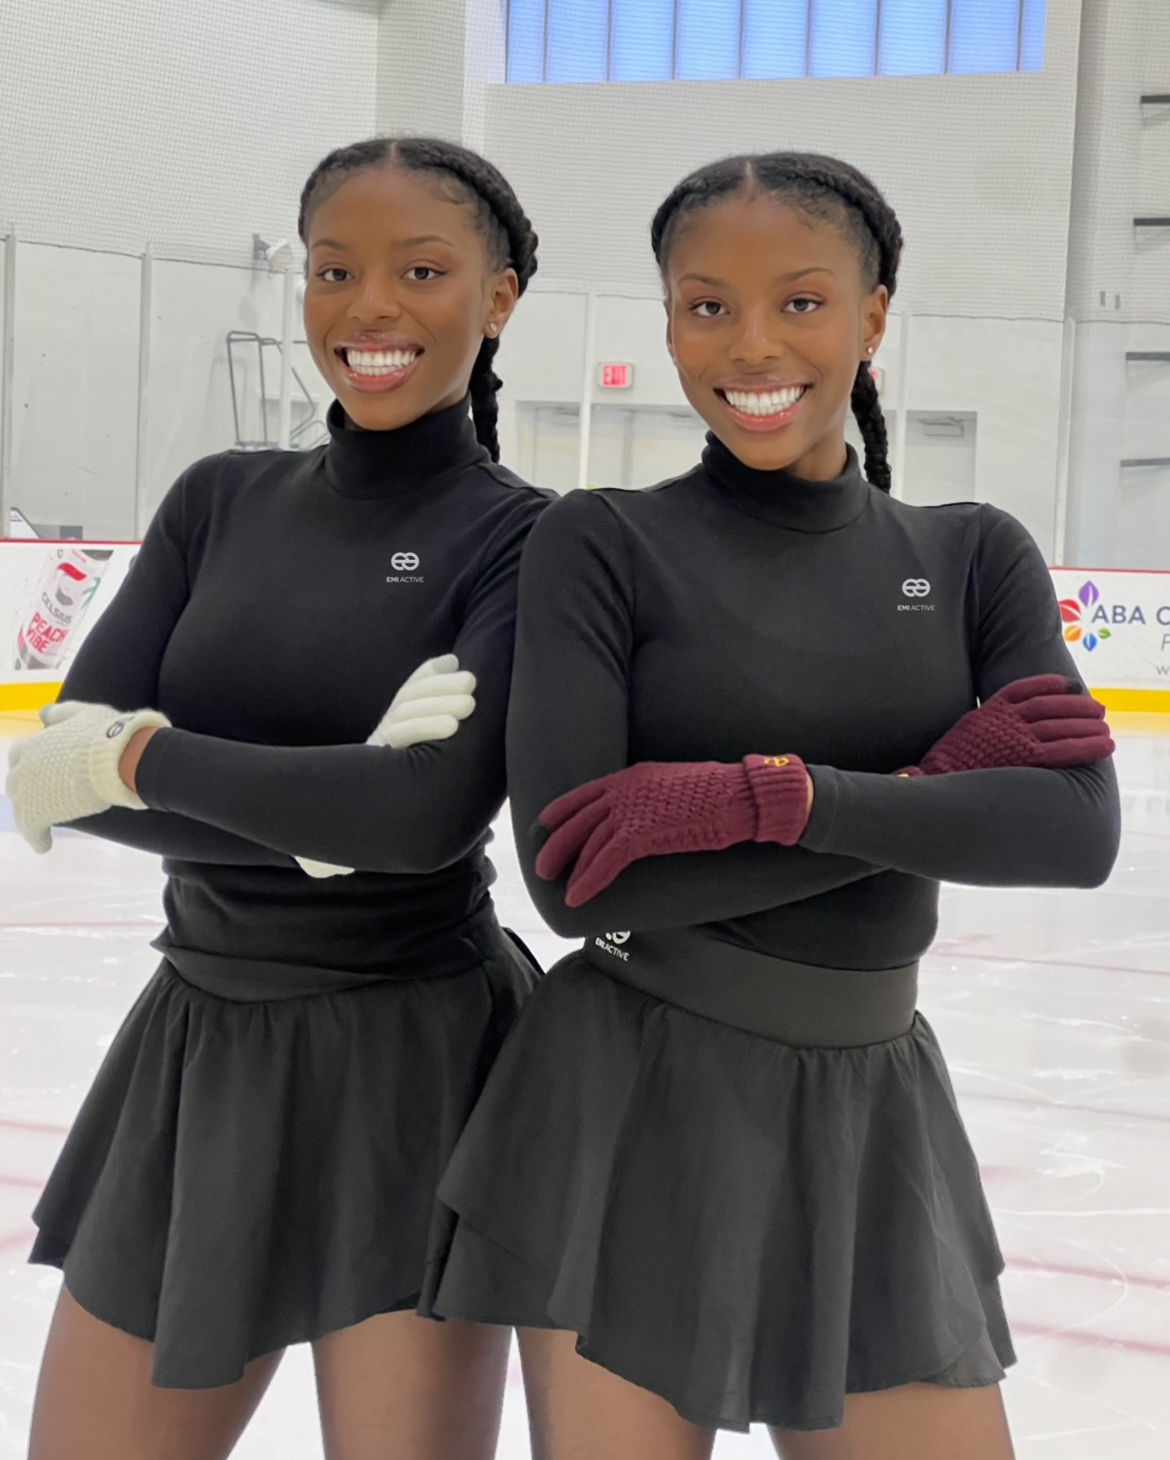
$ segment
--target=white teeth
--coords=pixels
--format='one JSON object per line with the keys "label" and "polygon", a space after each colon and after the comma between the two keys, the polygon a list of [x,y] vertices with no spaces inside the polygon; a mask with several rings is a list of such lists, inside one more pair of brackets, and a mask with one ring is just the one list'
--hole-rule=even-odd
{"label": "white teeth", "polygon": [[779,414],[793,406],[805,392],[806,386],[795,386],[782,389],[766,391],[746,391],[726,390],[722,393],[733,408],[743,413],[759,417],[765,417]]}
{"label": "white teeth", "polygon": [[397,350],[383,351],[361,350],[349,347],[342,351],[347,365],[356,374],[372,376],[385,376],[405,368],[415,360],[419,352],[415,350]]}

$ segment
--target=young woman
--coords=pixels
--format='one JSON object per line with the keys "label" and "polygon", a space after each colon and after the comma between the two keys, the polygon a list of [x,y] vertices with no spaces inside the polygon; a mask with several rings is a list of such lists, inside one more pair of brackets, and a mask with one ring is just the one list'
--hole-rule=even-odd
{"label": "young woman", "polygon": [[497,466],[495,354],[500,334],[536,266],[536,238],[507,181],[478,155],[437,140],[374,140],[331,153],[305,184],[299,226],[308,251],[305,326],[315,361],[334,393],[328,445],[309,453],[222,454],[190,467],[163,502],[126,584],[79,654],[45,732],[22,743],[9,782],[19,826],[44,851],[52,824],[82,818],[82,829],[165,855],[163,962],[116,1038],[38,1206],[34,1261],[62,1266],[65,1284],[50,1332],[33,1421],[32,1460],[210,1460],[228,1454],[290,1343],[313,1341],[327,1454],[345,1459],[487,1460],[495,1448],[508,1336],[458,1323],[448,1330],[415,1315],[429,1245],[441,1228],[433,1188],[500,1040],[532,982],[532,970],[495,923],[484,842],[504,794],[503,742],[520,548],[546,497]]}
{"label": "young woman", "polygon": [[[510,793],[523,865],[540,912],[557,932],[587,939],[543,981],[510,1036],[439,1188],[460,1219],[430,1308],[443,1315],[519,1325],[539,1460],[690,1460],[710,1455],[715,1429],[765,1422],[788,1460],[1005,1460],[1011,1448],[997,1385],[1013,1355],[997,1287],[1001,1258],[937,1041],[915,1006],[917,962],[935,935],[939,879],[986,885],[1096,886],[1108,875],[1118,844],[1118,803],[1103,712],[1076,684],[1043,558],[1021,525],[990,504],[921,509],[891,499],[882,419],[868,362],[881,341],[902,244],[895,214],[867,178],[832,158],[782,154],[728,159],[687,177],[660,207],[651,232],[666,291],[668,341],[685,393],[712,431],[699,467],[653,490],[572,494],[545,513],[525,548],[509,734]],[[864,476],[843,432],[851,402],[867,448]]]}

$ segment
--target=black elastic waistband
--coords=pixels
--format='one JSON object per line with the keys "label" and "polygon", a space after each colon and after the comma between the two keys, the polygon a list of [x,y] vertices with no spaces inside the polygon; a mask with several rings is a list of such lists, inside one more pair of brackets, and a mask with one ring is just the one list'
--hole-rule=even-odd
{"label": "black elastic waistband", "polygon": [[449,978],[479,967],[502,946],[504,935],[489,907],[458,928],[419,941],[419,946],[390,961],[385,969],[366,972],[245,957],[235,957],[177,946],[165,931],[153,944],[183,981],[214,997],[241,1002],[259,1002],[352,991],[392,982]]}
{"label": "black elastic waistband", "polygon": [[843,1048],[873,1044],[900,1037],[909,1030],[915,1017],[918,963],[886,970],[860,971],[811,966],[767,955],[720,940],[698,928],[630,934],[610,932],[587,940],[581,951],[591,964],[618,981],[688,1011],[757,1035],[795,1046]]}

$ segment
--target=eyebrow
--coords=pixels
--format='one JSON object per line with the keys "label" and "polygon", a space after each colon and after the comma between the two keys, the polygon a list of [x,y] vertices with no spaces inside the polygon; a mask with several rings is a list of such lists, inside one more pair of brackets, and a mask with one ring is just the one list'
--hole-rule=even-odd
{"label": "eyebrow", "polygon": [[[454,246],[450,240],[440,235],[423,235],[404,240],[397,246],[409,249],[429,243],[440,243],[450,247]],[[310,249],[325,248],[331,248],[336,250],[345,251],[349,246],[337,240],[325,238],[316,240],[310,245]]]}
{"label": "eyebrow", "polygon": [[[813,266],[809,268],[778,276],[771,282],[776,283],[790,283],[814,273],[825,273],[836,278],[835,272],[826,266]],[[729,287],[729,281],[701,275],[696,273],[689,273],[680,277],[676,282],[680,284],[690,281],[696,282],[714,287]]]}

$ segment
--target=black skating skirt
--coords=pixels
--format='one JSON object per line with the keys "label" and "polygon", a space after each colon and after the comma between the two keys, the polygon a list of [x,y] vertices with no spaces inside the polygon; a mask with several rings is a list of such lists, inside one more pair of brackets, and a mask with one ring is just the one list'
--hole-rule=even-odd
{"label": "black skating skirt", "polygon": [[694,931],[603,936],[558,963],[532,996],[506,1043],[439,1187],[440,1199],[459,1215],[448,1242],[433,1253],[422,1310],[440,1316],[575,1331],[583,1356],[664,1398],[695,1424],[741,1430],[756,1422],[809,1431],[841,1424],[845,1394],[926,1381],[966,1388],[997,1383],[1014,1357],[996,1282],[1003,1266],[975,1163],[936,1038],[915,1008],[916,967],[869,973],[808,968],[734,947]]}
{"label": "black skating skirt", "polygon": [[418,1303],[429,1246],[443,1245],[451,1214],[435,1201],[435,1187],[494,1057],[536,977],[531,964],[489,916],[467,932],[473,965],[435,977],[372,979],[314,969],[293,980],[262,964],[241,965],[225,975],[212,961],[174,951],[149,982],[111,1045],[33,1216],[40,1230],[30,1260],[63,1267],[66,1286],[79,1304],[97,1318],[154,1344],[154,1383],[169,1388],[206,1388],[235,1382],[252,1358]]}

